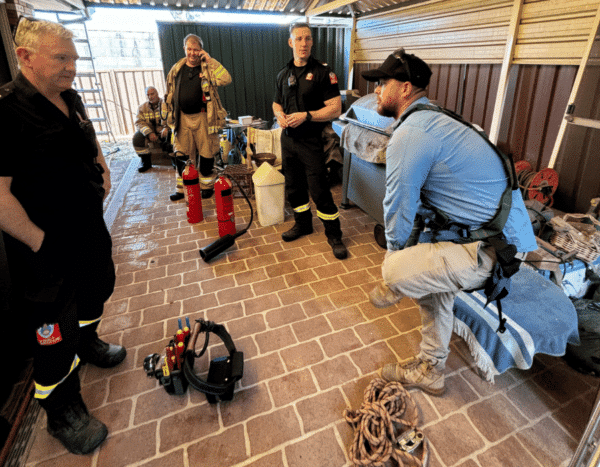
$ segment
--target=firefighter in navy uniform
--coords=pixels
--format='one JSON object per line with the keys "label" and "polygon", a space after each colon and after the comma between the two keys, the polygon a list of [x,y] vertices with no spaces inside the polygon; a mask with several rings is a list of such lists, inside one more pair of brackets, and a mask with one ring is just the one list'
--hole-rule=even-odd
{"label": "firefighter in navy uniform", "polygon": [[59,24],[22,18],[17,29],[15,43],[21,71],[14,80],[1,88],[0,112],[7,117],[0,127],[4,148],[0,156],[0,228],[3,232],[11,283],[11,308],[24,318],[23,339],[33,344],[35,397],[46,411],[49,433],[60,440],[71,453],[82,454],[92,452],[107,436],[107,426],[89,414],[80,394],[79,365],[86,362],[101,367],[111,367],[123,362],[127,351],[121,346],[109,344],[99,339],[97,331],[105,302],[113,292],[115,281],[114,265],[111,256],[111,239],[103,218],[103,199],[110,187],[110,176],[91,123],[86,116],[81,99],[71,87],[75,76],[75,62],[78,57],[71,32]]}
{"label": "firefighter in navy uniform", "polygon": [[139,107],[135,123],[137,130],[132,139],[134,149],[142,161],[138,171],[141,173],[145,172],[152,167],[150,148],[150,143],[155,143],[161,146],[162,150],[167,153],[172,153],[172,146],[170,143],[170,130],[165,120],[161,119],[161,111],[162,101],[159,96],[158,92],[154,86],[149,86],[145,89],[148,100]]}
{"label": "firefighter in navy uniform", "polygon": [[316,205],[317,215],[323,222],[326,236],[336,258],[345,259],[348,253],[343,241],[338,209],[334,202],[329,186],[322,133],[327,122],[337,118],[341,113],[341,98],[335,73],[327,66],[320,63],[311,56],[313,41],[308,23],[295,23],[290,26],[290,38],[288,42],[293,51],[294,58],[277,74],[277,88],[272,109],[282,129],[281,144],[286,194],[288,200],[294,211],[295,224],[290,230],[282,234],[282,240],[290,242],[313,232],[312,217],[309,202],[309,193]]}

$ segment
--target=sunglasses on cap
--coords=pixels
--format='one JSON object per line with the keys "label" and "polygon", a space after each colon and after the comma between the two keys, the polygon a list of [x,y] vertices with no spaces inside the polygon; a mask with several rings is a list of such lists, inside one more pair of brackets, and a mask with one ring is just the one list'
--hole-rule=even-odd
{"label": "sunglasses on cap", "polygon": [[402,48],[392,54],[394,58],[396,58],[401,64],[404,70],[408,77],[407,81],[412,82],[411,77],[410,68],[406,59],[406,54],[403,48]]}

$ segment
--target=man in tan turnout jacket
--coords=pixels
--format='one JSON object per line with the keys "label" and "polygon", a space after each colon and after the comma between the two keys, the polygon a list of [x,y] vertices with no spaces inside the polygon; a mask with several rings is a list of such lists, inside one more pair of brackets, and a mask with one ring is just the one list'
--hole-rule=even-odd
{"label": "man in tan turnout jacket", "polygon": [[214,167],[214,157],[219,151],[219,133],[225,125],[226,110],[221,105],[217,87],[231,83],[232,79],[228,71],[204,49],[201,37],[191,34],[184,38],[184,48],[186,56],[177,62],[171,69],[167,77],[167,90],[163,114],[175,135],[174,148],[178,173],[177,192],[170,196],[171,200],[176,201],[184,197],[181,177],[186,160],[190,158],[195,159],[199,170],[203,199],[212,196],[215,178]]}
{"label": "man in tan turnout jacket", "polygon": [[154,86],[149,86],[145,89],[149,100],[139,107],[135,124],[137,130],[133,137],[133,143],[134,149],[141,159],[141,164],[137,171],[142,173],[148,170],[152,167],[150,148],[150,142],[161,146],[164,152],[170,153],[172,149],[170,145],[170,130],[165,120],[161,119],[161,111],[162,101],[159,96],[158,92]]}

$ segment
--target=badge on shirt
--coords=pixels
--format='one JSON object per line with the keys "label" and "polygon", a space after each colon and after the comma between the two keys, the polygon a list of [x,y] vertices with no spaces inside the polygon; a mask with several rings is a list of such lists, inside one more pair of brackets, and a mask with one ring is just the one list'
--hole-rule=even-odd
{"label": "badge on shirt", "polygon": [[60,332],[58,322],[53,324],[45,324],[41,327],[37,329],[36,334],[37,340],[39,344],[44,346],[57,344],[62,341],[62,336]]}
{"label": "badge on shirt", "polygon": [[308,73],[306,76],[306,80],[309,81],[313,80],[313,75],[312,73]]}
{"label": "badge on shirt", "polygon": [[334,72],[330,72],[329,75],[331,85],[332,84],[337,84],[338,82],[338,80],[336,74]]}

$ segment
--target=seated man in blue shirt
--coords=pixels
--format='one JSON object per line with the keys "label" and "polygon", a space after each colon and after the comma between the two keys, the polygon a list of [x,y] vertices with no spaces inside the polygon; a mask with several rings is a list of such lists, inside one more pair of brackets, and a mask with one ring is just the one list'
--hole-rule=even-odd
{"label": "seated man in blue shirt", "polygon": [[[491,145],[478,132],[450,116],[436,110],[421,110],[406,114],[419,104],[429,104],[426,91],[432,72],[423,60],[400,49],[386,59],[380,68],[362,73],[366,80],[378,82],[375,92],[378,96],[378,114],[396,118],[386,154],[386,191],[383,203],[387,252],[382,267],[383,282],[370,293],[370,301],[378,308],[390,306],[404,297],[412,297],[419,304],[422,323],[420,352],[414,360],[404,364],[397,363],[385,365],[380,373],[384,379],[420,388],[436,396],[444,392],[444,373],[454,321],[453,309],[454,299],[459,291],[482,288],[492,273],[497,261],[496,252],[488,240],[457,243],[459,237],[449,231],[440,231],[433,237],[425,232],[416,235],[420,243],[409,242],[416,218],[426,219],[432,209],[445,214],[451,223],[473,231],[485,226],[501,208],[500,202],[509,181],[503,162]],[[518,188],[508,195],[512,200],[502,232],[507,243],[515,246],[519,253],[537,249],[532,227]]]}

